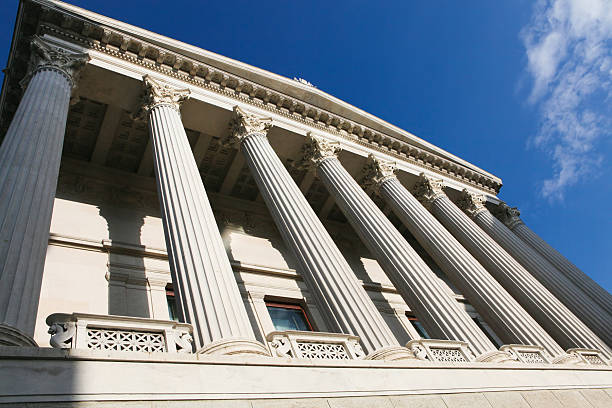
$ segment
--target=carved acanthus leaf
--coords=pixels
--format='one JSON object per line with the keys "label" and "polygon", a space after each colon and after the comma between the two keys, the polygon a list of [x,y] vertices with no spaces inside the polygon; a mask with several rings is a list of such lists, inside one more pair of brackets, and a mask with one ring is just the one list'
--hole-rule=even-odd
{"label": "carved acanthus leaf", "polygon": [[32,52],[26,76],[20,83],[24,90],[35,73],[41,70],[53,70],[63,75],[70,83],[73,88],[76,84],[81,70],[90,59],[88,53],[74,53],[52,45],[39,36],[35,35],[30,42],[30,46]]}
{"label": "carved acanthus leaf", "polygon": [[520,217],[520,211],[515,207],[509,207],[506,203],[502,202],[498,206],[494,214],[497,218],[505,224],[511,230],[519,224],[523,223]]}
{"label": "carved acanthus leaf", "polygon": [[229,124],[229,136],[222,143],[228,145],[240,144],[248,135],[256,133],[266,135],[272,124],[272,118],[261,118],[255,115],[247,113],[237,106],[235,106],[233,110],[233,116]]}
{"label": "carved acanthus leaf", "polygon": [[144,75],[143,78],[143,92],[141,98],[141,104],[140,109],[134,118],[143,119],[150,110],[159,105],[167,105],[179,111],[182,103],[190,97],[190,89],[176,89],[155,79],[148,75]]}
{"label": "carved acanthus leaf", "polygon": [[340,143],[327,140],[321,137],[316,136],[311,133],[307,133],[307,142],[302,146],[302,159],[297,163],[296,167],[306,169],[316,167],[325,160],[335,158],[337,158],[337,154],[341,151]]}
{"label": "carved acanthus leaf", "polygon": [[395,162],[386,161],[376,157],[372,154],[370,154],[366,164],[363,169],[363,178],[361,183],[364,188],[369,191],[373,191],[377,192],[382,183],[388,180],[396,177],[395,172],[397,165]]}
{"label": "carved acanthus leaf", "polygon": [[485,202],[486,204],[486,199],[484,195],[473,193],[465,189],[461,192],[461,197],[457,203],[458,207],[462,209],[465,213],[471,217],[474,217],[480,213],[486,211]]}
{"label": "carved acanthus leaf", "polygon": [[427,176],[422,172],[412,190],[413,194],[424,206],[428,207],[437,199],[445,196],[444,189],[444,184],[443,180],[437,179]]}

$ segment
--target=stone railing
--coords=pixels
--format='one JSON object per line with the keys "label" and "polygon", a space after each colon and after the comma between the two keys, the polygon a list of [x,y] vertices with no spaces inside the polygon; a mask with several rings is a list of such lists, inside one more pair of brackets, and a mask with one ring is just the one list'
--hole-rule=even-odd
{"label": "stone railing", "polygon": [[268,334],[266,337],[272,356],[305,359],[321,359],[338,360],[361,359],[366,356],[359,343],[359,337],[351,335],[333,333],[298,331],[275,331]]}
{"label": "stone railing", "polygon": [[473,353],[470,351],[468,343],[459,341],[428,339],[416,339],[408,342],[405,346],[414,353],[415,357],[421,360],[436,362],[448,362],[452,363],[463,362],[470,362],[474,360]]}
{"label": "stone railing", "polygon": [[50,327],[48,332],[51,336],[50,343],[52,347],[66,349],[71,348],[84,349],[141,352],[192,353],[192,328],[189,324],[167,321],[121,316],[98,315],[78,313],[68,314],[56,313],[47,317],[46,322]]}
{"label": "stone railing", "polygon": [[513,356],[516,361],[528,364],[548,364],[553,363],[543,347],[539,346],[531,345],[509,344],[511,345],[504,345],[500,347],[500,351],[506,352]]}
{"label": "stone railing", "polygon": [[581,362],[585,364],[596,365],[608,365],[610,364],[603,356],[600,351],[593,349],[577,348],[567,349],[567,353],[571,355],[575,355],[580,358]]}

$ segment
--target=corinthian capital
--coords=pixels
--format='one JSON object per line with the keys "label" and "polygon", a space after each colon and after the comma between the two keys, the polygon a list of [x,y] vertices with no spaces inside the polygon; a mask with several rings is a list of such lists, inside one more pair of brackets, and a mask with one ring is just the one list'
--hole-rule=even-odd
{"label": "corinthian capital", "polygon": [[413,195],[427,208],[437,199],[445,196],[444,189],[443,191],[444,184],[442,180],[433,178],[421,173],[417,181],[412,190]]}
{"label": "corinthian capital", "polygon": [[372,154],[370,154],[366,164],[363,169],[363,178],[361,183],[364,188],[369,191],[373,191],[377,192],[380,186],[386,181],[395,177],[395,171],[397,167],[396,162],[386,161],[376,157]]}
{"label": "corinthian capital", "polygon": [[67,79],[73,88],[77,82],[82,67],[91,59],[87,53],[74,53],[52,45],[39,36],[34,35],[30,43],[32,53],[26,75],[20,84],[25,88],[35,73],[41,71],[48,70],[52,70],[59,73]]}
{"label": "corinthian capital", "polygon": [[462,209],[468,216],[473,217],[486,210],[485,203],[486,199],[483,195],[470,192],[466,189],[464,189],[461,194],[459,201],[457,203],[458,207]]}
{"label": "corinthian capital", "polygon": [[308,133],[307,137],[307,141],[302,148],[303,157],[298,166],[302,168],[307,168],[316,167],[324,161],[333,158],[337,158],[337,154],[341,151],[340,143],[336,142],[330,141],[314,135],[312,133]]}
{"label": "corinthian capital", "polygon": [[507,226],[511,230],[518,225],[523,223],[520,217],[520,211],[515,207],[510,207],[505,203],[503,202],[498,205],[496,210],[494,211],[494,215]]}
{"label": "corinthian capital", "polygon": [[248,135],[256,133],[266,135],[272,124],[272,118],[261,118],[255,115],[249,114],[245,112],[236,105],[233,109],[233,116],[229,124],[229,129],[230,133],[229,137],[224,140],[224,144],[229,144],[229,145],[241,143]]}
{"label": "corinthian capital", "polygon": [[190,97],[190,91],[187,89],[176,89],[153,78],[146,74],[143,79],[144,90],[142,96],[142,102],[141,109],[143,112],[147,112],[159,105],[167,105],[179,111],[181,103]]}

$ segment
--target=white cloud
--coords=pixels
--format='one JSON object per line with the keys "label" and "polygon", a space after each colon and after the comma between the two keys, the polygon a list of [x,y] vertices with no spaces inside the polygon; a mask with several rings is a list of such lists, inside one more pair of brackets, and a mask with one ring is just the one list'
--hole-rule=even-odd
{"label": "white cloud", "polygon": [[526,50],[527,60],[527,70],[533,80],[529,101],[537,107],[540,114],[540,122],[537,134],[531,139],[531,143],[549,154],[554,163],[553,176],[542,182],[541,194],[548,199],[562,199],[566,189],[594,171],[599,167],[603,159],[597,149],[603,139],[612,137],[612,0],[540,0],[534,8],[534,14],[529,25],[523,29],[521,36]]}

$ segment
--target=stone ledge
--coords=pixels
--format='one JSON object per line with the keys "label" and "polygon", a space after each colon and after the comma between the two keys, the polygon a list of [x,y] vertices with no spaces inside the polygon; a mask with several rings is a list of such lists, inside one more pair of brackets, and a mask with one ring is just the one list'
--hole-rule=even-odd
{"label": "stone ledge", "polygon": [[247,357],[236,355],[223,356],[198,354],[163,353],[154,353],[82,349],[59,349],[48,347],[26,347],[0,346],[0,361],[9,360],[42,360],[101,361],[127,363],[156,363],[243,366],[292,367],[371,369],[387,369],[458,370],[508,370],[513,371],[522,370],[531,371],[535,370],[556,371],[599,371],[609,373],[612,377],[612,366],[547,364],[517,364],[509,365],[501,363],[473,362],[451,365],[446,363],[425,361],[416,359],[396,361],[364,360],[332,360],[310,359],[274,358],[253,355]]}
{"label": "stone ledge", "polygon": [[592,389],[612,387],[612,369],[605,367],[570,367],[526,365],[521,367],[478,363],[462,366],[452,366],[412,361],[386,363],[355,360],[332,366],[311,361],[294,361],[278,359],[217,357],[202,359],[198,355],[152,356],[140,356],[140,361],[126,359],[126,353],[107,353],[88,350],[62,350],[39,348],[0,347],[0,403],[64,401],[152,401],[175,400],[235,400],[279,398],[322,398],[438,394],[477,393],[497,391],[513,391],[563,389]]}

